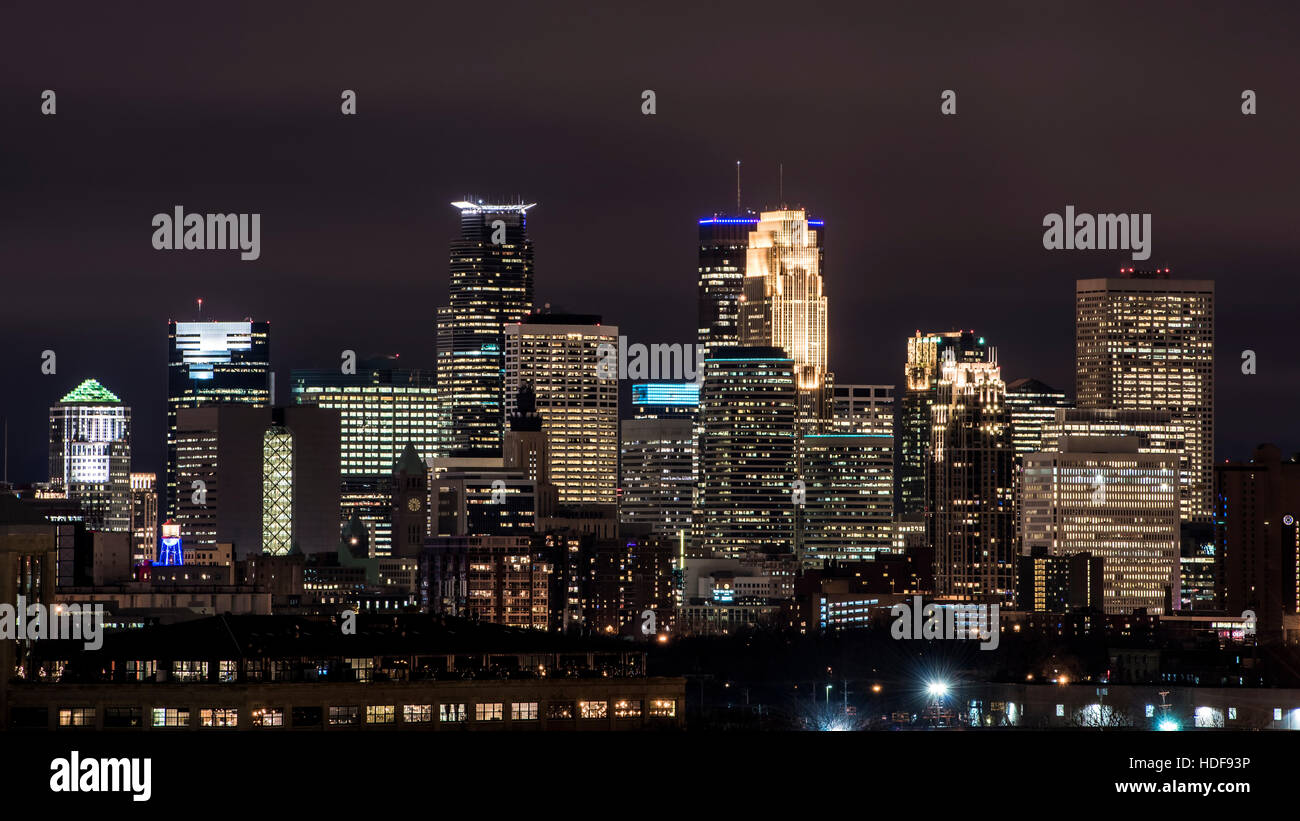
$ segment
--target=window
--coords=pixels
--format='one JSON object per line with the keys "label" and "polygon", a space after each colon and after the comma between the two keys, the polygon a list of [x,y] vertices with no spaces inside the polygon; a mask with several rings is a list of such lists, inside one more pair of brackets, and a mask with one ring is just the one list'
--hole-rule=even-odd
{"label": "window", "polygon": [[1237,720],[1237,708],[1233,707],[1228,707],[1228,716],[1229,720]]}
{"label": "window", "polygon": [[573,719],[574,715],[574,709],[573,702],[552,702],[548,703],[546,718],[549,720]]}
{"label": "window", "polygon": [[465,703],[459,703],[457,704],[439,704],[439,722],[465,722],[467,713]]}
{"label": "window", "polygon": [[253,710],[251,714],[252,718],[252,726],[259,727],[278,727],[283,726],[283,709],[279,708],[264,707]]}
{"label": "window", "polygon": [[319,707],[294,707],[291,712],[292,724],[294,728],[303,727],[317,727],[321,725],[323,716],[323,710]]}
{"label": "window", "polygon": [[125,678],[129,681],[153,681],[156,677],[157,662],[154,660],[141,660],[131,661],[129,660],[125,662]]}
{"label": "window", "polygon": [[633,718],[640,717],[642,713],[640,700],[619,700],[614,702],[614,716],[617,718]]}
{"label": "window", "polygon": [[1148,719],[1154,717],[1155,711],[1153,704],[1146,704],[1145,707],[1145,715]]}
{"label": "window", "polygon": [[366,658],[352,658],[344,659],[345,663],[349,664],[353,672],[356,681],[366,683],[372,682],[373,676],[374,660],[371,656]]}
{"label": "window", "polygon": [[223,660],[219,662],[218,681],[222,683],[232,683],[238,681],[238,662],[231,660]]}
{"label": "window", "polygon": [[653,699],[650,704],[649,715],[653,717],[666,717],[671,718],[676,716],[676,701],[673,699]]}
{"label": "window", "polygon": [[104,724],[105,728],[141,727],[143,722],[143,710],[138,707],[107,707],[105,711]]}
{"label": "window", "polygon": [[503,717],[503,703],[479,703],[475,705],[475,721],[501,721]]}
{"label": "window", "polygon": [[1065,713],[1065,709],[1063,704],[1056,704],[1056,716],[1060,717],[1064,717]]}
{"label": "window", "polygon": [[608,714],[608,701],[579,701],[579,710],[580,716],[584,719],[597,719],[606,718]]}
{"label": "window", "polygon": [[432,705],[404,705],[403,710],[403,721],[406,723],[428,723],[432,721]]}
{"label": "window", "polygon": [[59,710],[59,727],[80,727],[93,726],[95,722],[95,708],[64,708]]}
{"label": "window", "polygon": [[1274,721],[1278,721],[1282,720],[1282,708],[1274,708],[1273,715]]}
{"label": "window", "polygon": [[387,705],[379,706],[371,705],[366,707],[366,724],[391,724],[395,722],[395,706],[391,705]]}
{"label": "window", "polygon": [[538,717],[538,702],[513,702],[511,706],[511,713],[512,721],[521,721],[536,720]]}
{"label": "window", "polygon": [[151,726],[156,728],[163,727],[188,727],[190,723],[190,712],[188,708],[153,708],[151,718]]}
{"label": "window", "polygon": [[329,709],[329,723],[331,726],[352,725],[357,723],[360,713],[359,707],[355,706],[331,706]]}
{"label": "window", "polygon": [[201,709],[200,714],[200,724],[204,727],[236,727],[238,723],[238,710],[234,708],[215,708],[213,709]]}
{"label": "window", "polygon": [[206,681],[208,677],[208,661],[181,661],[177,660],[172,662],[172,680],[183,682],[200,681]]}

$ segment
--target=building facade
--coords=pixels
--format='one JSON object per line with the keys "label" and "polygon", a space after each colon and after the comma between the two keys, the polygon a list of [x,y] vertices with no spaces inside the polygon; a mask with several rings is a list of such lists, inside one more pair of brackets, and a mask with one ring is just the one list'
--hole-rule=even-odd
{"label": "building facade", "polygon": [[90,529],[111,532],[130,532],[132,507],[130,477],[131,449],[131,411],[118,397],[94,379],[87,379],[59,400],[49,411],[49,462],[51,483],[65,491],[69,499],[80,506]]}

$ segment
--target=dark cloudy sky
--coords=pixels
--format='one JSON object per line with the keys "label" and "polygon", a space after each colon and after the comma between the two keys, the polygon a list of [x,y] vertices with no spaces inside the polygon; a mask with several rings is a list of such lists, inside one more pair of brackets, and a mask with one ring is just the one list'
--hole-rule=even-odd
{"label": "dark cloudy sky", "polygon": [[[694,341],[696,217],[734,206],[734,161],[743,160],[745,207],[776,204],[778,163],[785,163],[785,199],[826,220],[832,368],[840,381],[899,382],[906,337],[917,329],[973,328],[997,343],[1005,377],[1034,376],[1073,393],[1073,280],[1107,274],[1130,262],[1127,253],[1044,251],[1042,216],[1064,210],[1152,213],[1155,264],[1218,281],[1218,456],[1241,458],[1260,440],[1300,449],[1300,371],[1295,350],[1300,89],[1299,15],[1283,3],[773,3],[534,3],[241,3],[30,4],[0,11],[0,411],[10,422],[10,478],[24,482],[46,477],[47,407],[85,376],[96,376],[133,406],[138,470],[162,467],[167,318],[190,318],[200,296],[210,317],[270,319],[280,400],[293,367],[334,367],[341,351],[400,352],[414,362],[432,365],[435,308],[446,301],[447,245],[458,227],[451,201],[466,195],[526,197],[541,204],[532,212],[538,302],[603,316],[639,342]],[[153,251],[151,216],[179,204],[190,210],[262,214],[262,258],[242,263],[234,253]],[[957,91],[958,116],[939,116],[941,90]],[[357,90],[359,115],[339,114],[341,90]],[[1241,350],[1258,351],[1258,375],[1240,374]],[[1257,91],[1259,114],[1240,114],[1241,90]],[[57,115],[40,115],[41,90],[57,91]],[[657,115],[640,114],[641,90],[657,92]],[[57,351],[58,374],[40,374],[42,350]]]}

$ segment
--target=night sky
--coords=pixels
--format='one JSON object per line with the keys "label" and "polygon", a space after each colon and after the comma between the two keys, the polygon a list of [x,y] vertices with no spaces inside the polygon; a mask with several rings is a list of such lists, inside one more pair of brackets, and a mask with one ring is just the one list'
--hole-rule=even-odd
{"label": "night sky", "polygon": [[[206,317],[269,319],[279,401],[287,401],[291,368],[338,366],[341,351],[400,354],[414,365],[433,366],[435,308],[447,302],[447,248],[459,225],[450,201],[469,196],[531,200],[538,304],[602,315],[637,342],[695,342],[697,217],[735,207],[735,160],[742,160],[743,206],[758,209],[779,204],[777,165],[784,163],[784,199],[827,221],[825,280],[830,304],[831,368],[840,382],[901,383],[906,338],[916,330],[974,329],[996,344],[1006,380],[1032,375],[1073,395],[1073,282],[1134,264],[1127,252],[1043,250],[1043,216],[1056,211],[1152,213],[1154,265],[1217,282],[1217,458],[1243,458],[1261,440],[1300,449],[1300,367],[1295,356],[1300,58],[1292,4],[964,3],[660,3],[312,3],[290,12],[279,4],[226,2],[201,8],[175,3],[32,5],[0,12],[0,414],[9,420],[9,479],[47,479],[47,407],[84,378],[95,376],[133,407],[135,469],[162,471],[168,318],[195,319],[194,299],[203,297]],[[188,211],[261,213],[261,259],[242,263],[235,252],[154,251],[150,218],[178,204]],[[1258,352],[1258,375],[1241,375],[1240,355],[1247,347]],[[939,115],[941,90],[957,91],[957,117]],[[340,114],[342,89],[358,92],[358,116]],[[57,115],[41,116],[41,90],[57,91]],[[1258,93],[1258,115],[1241,115],[1242,89]],[[40,374],[42,350],[57,352],[57,375]],[[642,90],[657,92],[657,114],[641,115]]]}

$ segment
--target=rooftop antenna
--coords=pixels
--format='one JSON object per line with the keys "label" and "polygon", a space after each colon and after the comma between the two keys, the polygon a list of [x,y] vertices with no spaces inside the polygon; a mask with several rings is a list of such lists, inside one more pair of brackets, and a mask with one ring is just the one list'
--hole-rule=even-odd
{"label": "rooftop antenna", "polygon": [[198,317],[200,321],[202,318],[202,309],[203,301],[202,297],[197,299],[198,311]]}
{"label": "rooftop antenna", "polygon": [[779,163],[779,199],[781,202],[781,208],[784,209],[785,207],[783,191],[783,163]]}
{"label": "rooftop antenna", "polygon": [[737,207],[736,214],[739,216],[743,214],[741,210],[741,179],[740,175],[741,169],[741,160],[736,160],[736,197]]}

